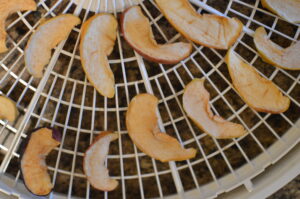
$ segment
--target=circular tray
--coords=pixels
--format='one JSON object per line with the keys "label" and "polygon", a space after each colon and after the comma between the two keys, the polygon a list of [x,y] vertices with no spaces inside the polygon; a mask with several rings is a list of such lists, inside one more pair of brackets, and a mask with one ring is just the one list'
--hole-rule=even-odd
{"label": "circular tray", "polygon": [[[53,55],[42,79],[35,79],[29,74],[24,66],[23,51],[30,36],[42,19],[51,17],[64,13],[72,13],[79,16],[83,22],[96,13],[105,11],[113,13],[119,19],[118,11],[138,2],[151,22],[155,37],[161,43],[185,40],[166,20],[152,0],[141,1],[75,0],[39,0],[37,11],[13,14],[7,22],[9,52],[0,55],[0,93],[16,101],[20,114],[16,122],[12,124],[0,120],[0,157],[1,165],[0,170],[3,174],[0,188],[8,192],[30,198],[23,186],[18,165],[19,146],[25,138],[27,131],[42,125],[57,127],[63,134],[62,144],[48,155],[47,162],[54,186],[54,190],[50,197],[59,198],[157,198],[181,196],[183,197],[210,198],[243,184],[251,191],[251,179],[258,175],[269,165],[277,161],[299,142],[300,92],[300,72],[280,69],[263,62],[257,53],[253,41],[253,31],[260,26],[266,27],[271,39],[285,48],[299,39],[299,25],[290,23],[262,8],[259,0],[230,0],[221,2],[217,0],[190,0],[199,13],[210,13],[238,18],[244,23],[244,30],[233,49],[244,59],[255,67],[261,74],[274,82],[291,101],[291,107],[287,112],[276,115],[258,113],[246,105],[233,87],[224,59],[226,52],[200,46],[194,44],[192,53],[190,57],[176,65],[163,65],[144,60],[127,44],[121,34],[118,35],[114,50],[109,59],[116,81],[116,96],[112,100],[100,96],[87,80],[81,67],[78,45],[82,26],[75,27],[67,39],[54,49]],[[162,163],[147,156],[134,146],[127,133],[125,123],[125,114],[130,100],[138,93],[153,93],[159,100],[160,126],[170,135],[175,137],[186,147],[193,147],[198,150],[196,158],[181,162]],[[211,105],[214,112],[229,120],[242,124],[250,133],[239,139],[217,140],[207,135],[197,128],[187,117],[182,108],[182,95],[184,86],[195,77],[206,78],[206,87],[211,94]],[[111,177],[119,180],[120,184],[116,190],[108,193],[95,190],[88,183],[83,172],[82,165],[83,154],[97,133],[104,130],[118,131],[121,135],[118,141],[112,142],[107,162]]]}

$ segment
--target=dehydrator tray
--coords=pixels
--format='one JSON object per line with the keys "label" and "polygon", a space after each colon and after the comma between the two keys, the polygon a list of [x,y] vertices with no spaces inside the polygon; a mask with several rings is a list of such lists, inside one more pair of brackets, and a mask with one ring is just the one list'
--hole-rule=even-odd
{"label": "dehydrator tray", "polygon": [[[284,113],[275,115],[256,112],[244,103],[233,87],[224,59],[226,52],[193,44],[193,52],[190,57],[176,65],[157,64],[143,59],[127,44],[121,34],[117,35],[116,45],[109,59],[116,81],[115,98],[110,99],[100,96],[87,80],[81,67],[79,51],[79,41],[82,25],[75,27],[68,38],[55,48],[52,58],[41,79],[35,79],[29,74],[24,66],[24,49],[29,38],[42,19],[53,17],[62,13],[71,13],[79,16],[83,22],[96,13],[110,11],[119,19],[119,11],[133,4],[139,4],[151,22],[155,37],[159,43],[185,40],[164,18],[153,0],[138,1],[122,0],[39,0],[37,11],[14,14],[7,19],[8,44],[9,52],[0,55],[0,94],[12,98],[17,104],[20,114],[15,123],[8,123],[4,120],[0,120],[0,171],[2,175],[0,188],[8,193],[30,198],[34,197],[24,189],[19,168],[19,146],[26,137],[28,131],[39,126],[50,126],[59,129],[63,134],[62,144],[48,155],[47,162],[54,188],[48,198],[152,198],[179,197],[210,198],[231,190],[243,184],[251,191],[251,180],[271,164],[274,164],[299,142],[300,92],[300,72],[276,68],[262,61],[257,52],[253,42],[253,31],[260,26],[265,27],[271,39],[285,48],[299,39],[300,30],[299,25],[290,23],[264,9],[259,0],[225,0],[221,2],[216,0],[190,0],[199,13],[212,13],[240,19],[244,25],[243,32],[234,46],[234,50],[245,60],[256,68],[261,74],[274,82],[287,97],[291,98],[291,107]],[[136,94],[145,92],[152,93],[159,98],[160,127],[170,135],[177,138],[186,148],[193,147],[198,150],[196,158],[187,161],[164,163],[152,159],[137,149],[129,138],[125,124],[125,115],[129,102]],[[228,120],[242,124],[250,133],[240,138],[224,140],[217,140],[200,131],[187,117],[182,108],[183,87],[194,78],[206,78],[206,87],[212,96],[210,102],[213,112],[222,116]],[[111,143],[107,164],[111,176],[119,181],[119,187],[113,192],[99,192],[88,184],[82,169],[83,154],[99,131],[108,130],[121,132],[119,140]]]}

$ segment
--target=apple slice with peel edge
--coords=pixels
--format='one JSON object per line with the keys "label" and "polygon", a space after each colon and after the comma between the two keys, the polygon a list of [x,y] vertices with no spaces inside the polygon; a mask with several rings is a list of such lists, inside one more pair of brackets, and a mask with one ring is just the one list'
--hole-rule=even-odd
{"label": "apple slice with peel edge", "polygon": [[283,48],[273,42],[269,39],[268,40],[267,34],[264,28],[263,27],[259,27],[255,32],[254,37],[254,42],[257,50],[264,61],[274,66],[289,70],[300,70],[300,41],[298,41],[287,48]]}
{"label": "apple slice with peel edge", "polygon": [[6,39],[7,34],[5,30],[5,24],[6,18],[11,14],[20,11],[26,11],[30,10],[32,11],[36,10],[36,4],[34,0],[0,0],[0,53],[7,52]]}
{"label": "apple slice with peel edge", "polygon": [[53,186],[51,182],[50,176],[47,171],[47,166],[45,160],[47,155],[56,147],[60,144],[61,140],[61,133],[55,129],[47,128],[38,128],[29,133],[25,141],[21,146],[21,160],[20,162],[21,172],[27,189],[34,194],[40,196],[45,196],[49,194],[52,190]]}
{"label": "apple slice with peel edge", "polygon": [[18,111],[15,102],[8,98],[3,96],[0,96],[0,119],[5,119],[9,121],[10,122],[14,122],[18,114]]}
{"label": "apple slice with peel edge", "polygon": [[258,72],[251,66],[241,60],[231,48],[227,54],[225,60],[227,64],[232,81],[234,86],[237,90],[239,94],[248,105],[257,111],[262,112],[273,113],[275,114],[285,112],[289,108],[290,104],[290,99],[282,94],[280,90],[276,86],[273,82],[260,76]]}
{"label": "apple slice with peel edge", "polygon": [[150,23],[147,17],[144,16],[140,7],[138,6],[133,6],[125,11],[122,15],[121,20],[122,31],[125,39],[136,51],[146,59],[155,62],[166,64],[175,64],[188,57],[192,51],[192,43],[187,43],[181,42],[169,44],[157,44],[154,38]]}
{"label": "apple slice with peel edge", "polygon": [[214,115],[210,108],[209,101],[210,95],[204,86],[204,79],[194,79],[188,84],[184,90],[183,99],[183,106],[189,118],[191,118],[194,123],[201,129],[208,134],[218,139],[223,139],[240,137],[246,134],[247,132],[242,125],[230,122],[223,119],[222,117]]}
{"label": "apple slice with peel edge", "polygon": [[107,154],[108,154],[110,142],[115,140],[119,137],[117,133],[107,132],[102,132],[99,136],[98,135],[92,145],[88,148],[84,155],[83,165],[85,174],[86,174],[87,178],[87,179],[93,187],[99,190],[104,191],[111,191],[115,189],[118,185],[118,181],[115,180],[110,178],[109,175],[108,170],[105,166],[105,162]]}
{"label": "apple slice with peel edge", "polygon": [[164,133],[160,132],[158,125],[158,119],[156,113],[158,103],[158,99],[154,96],[150,94],[139,94],[133,98],[129,105],[128,110],[126,114],[126,124],[128,133],[132,140],[139,149],[151,157],[155,159],[159,160],[163,162],[172,161],[181,161],[189,159],[194,158],[196,154],[196,150],[192,148],[184,149],[176,139]]}
{"label": "apple slice with peel edge", "polygon": [[94,16],[89,19],[83,24],[83,28],[81,36],[80,51],[82,66],[86,74],[89,81],[96,89],[100,94],[104,96],[109,98],[113,98],[115,93],[115,81],[113,72],[110,68],[107,56],[111,54],[116,40],[118,23],[114,16],[110,14],[99,14]]}
{"label": "apple slice with peel edge", "polygon": [[79,18],[71,14],[63,14],[58,16],[57,16],[48,20],[41,24],[33,34],[27,44],[25,51],[25,63],[28,70],[31,75],[37,78],[41,78],[43,75],[43,70],[45,65],[49,63],[51,56],[51,50],[59,44],[59,43],[67,38],[73,28],[81,22]]}
{"label": "apple slice with peel edge", "polygon": [[228,49],[238,38],[243,29],[243,25],[238,19],[234,18],[227,18],[215,15],[209,14],[202,14],[197,13],[188,0],[172,0],[172,4],[169,0],[155,0],[155,1],[163,14],[174,27],[179,32],[188,39],[198,44],[208,47],[219,49]]}
{"label": "apple slice with peel edge", "polygon": [[295,23],[299,23],[300,21],[300,0],[261,0],[262,5],[266,8],[290,22]]}

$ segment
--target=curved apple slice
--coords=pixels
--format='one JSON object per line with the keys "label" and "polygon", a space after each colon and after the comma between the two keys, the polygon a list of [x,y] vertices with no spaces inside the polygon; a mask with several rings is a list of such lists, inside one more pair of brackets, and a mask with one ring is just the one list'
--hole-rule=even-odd
{"label": "curved apple slice", "polygon": [[25,51],[25,63],[28,70],[31,75],[37,78],[41,78],[43,75],[43,69],[46,64],[48,64],[51,57],[51,50],[56,46],[62,41],[66,39],[69,34],[74,26],[80,24],[80,19],[74,15],[68,14],[63,14],[50,19],[40,25],[36,31],[32,35],[30,39],[27,44]]}
{"label": "curved apple slice", "polygon": [[188,84],[184,90],[183,99],[183,107],[187,114],[198,127],[208,134],[218,139],[234,138],[243,136],[247,133],[243,126],[239,124],[234,123],[224,120],[222,117],[214,115],[211,110],[209,103],[210,95],[204,86],[204,79],[194,79]]}
{"label": "curved apple slice", "polygon": [[234,86],[237,90],[240,95],[247,104],[254,109],[260,112],[275,113],[273,114],[285,112],[289,107],[290,103],[290,99],[284,96],[272,81],[266,79],[259,75],[259,73],[251,66],[244,62],[236,55],[232,49],[230,49],[227,54],[225,60],[227,64],[232,81]]}
{"label": "curved apple slice", "polygon": [[169,0],[155,0],[158,6],[164,15],[168,20],[175,28],[179,32],[183,35],[188,39],[198,44],[209,47],[219,49],[227,49],[236,41],[242,30],[243,25],[238,19],[234,18],[231,19],[210,14],[204,14],[202,15],[196,12],[188,0],[172,0],[172,4]]}
{"label": "curved apple slice", "polygon": [[267,38],[267,34],[264,28],[263,27],[259,27],[255,32],[254,38],[254,42],[257,49],[263,60],[268,63],[274,66],[289,70],[300,70],[300,41],[297,41],[296,43],[285,49],[274,43],[269,39]]}
{"label": "curved apple slice", "polygon": [[9,122],[13,122],[16,118],[18,114],[18,111],[15,102],[8,98],[3,96],[0,96],[0,119],[5,119],[9,121]]}
{"label": "curved apple slice", "polygon": [[140,7],[138,6],[133,6],[125,11],[122,15],[121,19],[122,29],[124,37],[129,44],[141,55],[148,60],[165,64],[175,64],[188,57],[192,51],[192,44],[188,43],[180,42],[171,44],[167,44],[161,45],[156,42],[152,31],[150,23],[147,17],[144,16]]}
{"label": "curved apple slice", "polygon": [[6,40],[6,36],[7,34],[5,30],[5,22],[7,17],[11,14],[19,11],[23,11],[32,10],[32,11],[36,10],[36,3],[32,0],[0,0],[0,53],[7,51]]}
{"label": "curved apple slice", "polygon": [[299,23],[300,21],[300,14],[299,16],[300,10],[300,0],[262,0],[261,2],[263,6],[264,7],[268,9],[272,12],[293,23]]}
{"label": "curved apple slice", "polygon": [[39,196],[43,196],[47,195],[52,191],[53,187],[50,177],[47,171],[47,168],[45,160],[47,155],[56,147],[60,144],[61,140],[61,136],[60,132],[54,129],[46,128],[40,128],[34,130],[30,133],[25,141],[21,147],[23,151],[21,155],[21,170],[24,182],[28,190],[34,194]]}
{"label": "curved apple slice", "polygon": [[83,30],[81,36],[80,51],[82,66],[86,74],[88,79],[98,92],[104,96],[110,98],[114,97],[115,89],[115,81],[113,72],[110,68],[107,56],[111,54],[114,46],[117,34],[117,29],[118,23],[114,16],[110,14],[99,14],[92,17],[83,24]]}
{"label": "curved apple slice", "polygon": [[137,147],[142,151],[151,157],[155,159],[159,160],[163,162],[172,161],[180,161],[189,159],[195,157],[196,153],[196,150],[192,148],[184,149],[176,139],[164,133],[160,132],[157,119],[156,112],[158,100],[155,96],[148,94],[139,94],[133,98],[129,105],[128,110],[126,114],[126,124],[129,135]]}
{"label": "curved apple slice", "polygon": [[89,147],[85,153],[84,157],[84,161],[83,168],[84,166],[84,171],[87,177],[87,179],[93,187],[99,190],[106,191],[111,191],[115,189],[118,185],[118,181],[114,180],[109,177],[108,170],[105,166],[105,160],[108,153],[110,142],[115,140],[119,138],[117,133],[107,132],[102,132],[95,140],[91,146]]}

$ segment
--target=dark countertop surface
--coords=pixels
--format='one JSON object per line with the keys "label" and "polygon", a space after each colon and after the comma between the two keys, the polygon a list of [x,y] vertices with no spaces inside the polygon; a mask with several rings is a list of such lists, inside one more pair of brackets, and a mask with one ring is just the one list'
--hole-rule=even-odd
{"label": "dark countertop surface", "polygon": [[269,197],[267,198],[270,199],[299,199],[300,197],[300,175],[299,175],[292,181],[285,186]]}

